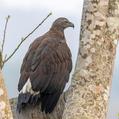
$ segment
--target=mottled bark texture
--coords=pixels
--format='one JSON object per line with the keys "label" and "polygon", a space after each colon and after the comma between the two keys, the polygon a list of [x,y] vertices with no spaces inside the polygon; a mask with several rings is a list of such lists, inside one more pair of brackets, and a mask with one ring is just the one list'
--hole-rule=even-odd
{"label": "mottled bark texture", "polygon": [[8,98],[7,93],[4,82],[3,77],[0,69],[0,119],[13,119],[11,110]]}
{"label": "mottled bark texture", "polygon": [[110,86],[112,77],[113,66],[115,55],[117,43],[117,40],[119,36],[119,0],[84,0],[84,4],[82,22],[81,30],[80,45],[75,72],[72,79],[72,84],[70,88],[70,92],[67,98],[66,107],[63,114],[63,119],[106,119],[106,117],[108,105]]}
{"label": "mottled bark texture", "polygon": [[35,107],[30,106],[30,105],[25,109],[20,114],[16,111],[17,99],[11,99],[11,102],[10,100],[13,114],[13,118],[16,119],[62,119],[63,110],[64,110],[65,101],[66,99],[65,100],[66,93],[62,94],[64,95],[61,95],[60,99],[56,107],[55,106],[55,110],[50,114],[48,114],[46,115],[43,111],[43,113],[41,112],[40,105],[39,105]]}

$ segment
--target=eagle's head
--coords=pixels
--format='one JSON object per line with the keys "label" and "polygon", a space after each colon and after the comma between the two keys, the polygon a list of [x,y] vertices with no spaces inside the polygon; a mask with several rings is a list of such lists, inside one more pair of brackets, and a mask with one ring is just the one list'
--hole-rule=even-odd
{"label": "eagle's head", "polygon": [[57,19],[53,22],[52,28],[56,28],[60,30],[63,30],[69,27],[73,27],[74,29],[74,24],[67,19],[68,18],[61,17]]}

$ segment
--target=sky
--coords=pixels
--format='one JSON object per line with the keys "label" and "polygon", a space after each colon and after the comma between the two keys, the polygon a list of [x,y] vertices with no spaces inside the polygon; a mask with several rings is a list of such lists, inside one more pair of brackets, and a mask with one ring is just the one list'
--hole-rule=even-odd
{"label": "sky", "polygon": [[[53,21],[57,18],[60,17],[64,17],[68,18],[71,22],[73,22],[75,26],[74,30],[70,28],[66,29],[65,32],[67,42],[72,52],[73,66],[75,66],[79,44],[79,36],[81,20],[82,14],[83,0],[72,0],[42,0],[0,0],[0,30],[0,39],[2,39],[5,21],[6,16],[9,15],[11,16],[9,22],[6,36],[6,40],[5,45],[4,54],[7,54],[9,56],[12,52],[21,39],[21,37],[24,37],[30,32],[47,16],[49,12],[52,12],[52,16],[51,16],[34,32],[22,45],[11,60],[6,64],[3,70],[5,82],[7,86],[8,92],[10,98],[15,97],[18,95],[17,86],[19,78],[20,73],[19,73],[21,65],[23,58],[27,51],[29,46],[33,40],[37,37],[42,35],[49,30]],[[119,111],[119,93],[118,95],[119,87],[119,79],[118,81],[119,73],[119,52],[117,52],[117,54],[115,62],[111,92],[109,103],[109,108],[108,115],[107,119],[117,119],[117,114]],[[119,51],[119,47],[118,46],[117,51]]]}

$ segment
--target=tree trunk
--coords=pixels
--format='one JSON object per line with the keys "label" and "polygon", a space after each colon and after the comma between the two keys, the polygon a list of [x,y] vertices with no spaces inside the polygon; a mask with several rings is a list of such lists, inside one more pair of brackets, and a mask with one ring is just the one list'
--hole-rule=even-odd
{"label": "tree trunk", "polygon": [[0,119],[13,119],[11,109],[10,107],[8,98],[7,93],[4,82],[1,71],[0,72]]}
{"label": "tree trunk", "polygon": [[84,0],[84,5],[82,23],[81,30],[80,45],[76,66],[75,71],[72,79],[72,83],[70,88],[70,92],[67,98],[66,107],[63,114],[63,119],[106,119],[106,117],[108,105],[109,94],[112,76],[113,67],[116,49],[117,44],[117,40],[119,37],[119,1],[117,0]]}

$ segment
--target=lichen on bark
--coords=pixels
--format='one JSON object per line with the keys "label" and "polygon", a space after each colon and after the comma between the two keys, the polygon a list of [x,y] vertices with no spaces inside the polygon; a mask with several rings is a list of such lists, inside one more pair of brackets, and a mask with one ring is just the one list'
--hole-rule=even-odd
{"label": "lichen on bark", "polygon": [[0,69],[0,119],[13,119],[11,110],[8,97],[5,85],[1,71]]}

